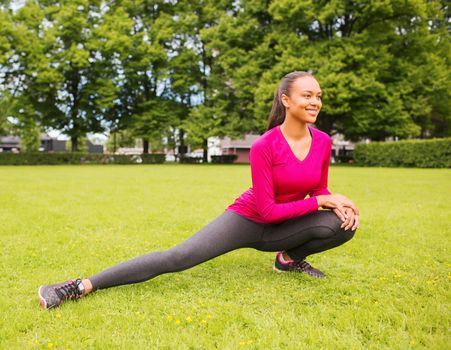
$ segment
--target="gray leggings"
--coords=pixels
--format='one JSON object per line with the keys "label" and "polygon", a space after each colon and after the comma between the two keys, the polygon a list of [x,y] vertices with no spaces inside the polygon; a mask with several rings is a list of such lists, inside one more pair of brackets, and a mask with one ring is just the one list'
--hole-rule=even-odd
{"label": "gray leggings", "polygon": [[153,278],[161,274],[185,270],[228,252],[240,248],[253,248],[258,250],[271,252],[285,250],[292,259],[300,260],[310,255],[339,246],[352,238],[355,231],[340,228],[342,221],[330,210],[320,210],[310,214],[291,219],[279,224],[260,224],[231,211],[226,211],[184,242],[164,251],[156,251],[119,264],[89,277],[94,290],[107,288],[115,286],[140,282]]}

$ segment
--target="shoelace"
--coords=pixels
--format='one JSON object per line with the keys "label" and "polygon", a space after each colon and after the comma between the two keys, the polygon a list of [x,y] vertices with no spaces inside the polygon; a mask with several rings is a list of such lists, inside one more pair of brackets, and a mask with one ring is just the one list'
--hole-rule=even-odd
{"label": "shoelace", "polygon": [[302,270],[304,271],[311,270],[312,268],[312,267],[309,263],[304,260],[300,260],[302,261],[294,261],[293,264],[298,267]]}
{"label": "shoelace", "polygon": [[78,279],[74,281],[69,281],[69,282],[61,286],[55,288],[55,292],[58,296],[59,298],[64,299],[77,299],[81,297],[82,293],[79,289],[78,287],[82,280]]}

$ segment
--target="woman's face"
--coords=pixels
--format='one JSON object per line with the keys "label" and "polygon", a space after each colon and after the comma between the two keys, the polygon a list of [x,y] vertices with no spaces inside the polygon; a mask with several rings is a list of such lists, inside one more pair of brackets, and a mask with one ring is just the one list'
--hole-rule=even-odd
{"label": "woman's face", "polygon": [[305,123],[315,123],[318,114],[322,106],[321,97],[321,90],[319,85],[315,78],[307,76],[305,77],[301,77],[295,80],[292,85],[289,92],[289,96],[282,94],[282,102],[286,109],[286,113],[287,117],[291,117],[296,119]]}

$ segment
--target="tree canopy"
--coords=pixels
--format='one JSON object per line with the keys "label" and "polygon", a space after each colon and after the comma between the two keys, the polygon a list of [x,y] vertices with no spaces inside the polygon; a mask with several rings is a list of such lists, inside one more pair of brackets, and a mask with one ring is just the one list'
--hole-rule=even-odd
{"label": "tree canopy", "polygon": [[450,82],[449,6],[446,1],[432,0],[317,0],[191,0],[168,1],[162,0],[73,0],[69,1],[33,0],[14,12],[8,1],[0,2],[0,132],[6,132],[8,116],[24,129],[24,135],[36,135],[36,128],[59,129],[70,137],[73,152],[78,149],[78,139],[89,133],[127,131],[127,135],[142,138],[146,153],[149,140],[174,140],[205,148],[208,136],[237,136],[250,132],[263,133],[275,89],[282,76],[293,70],[313,71],[324,91],[324,106],[316,124],[328,133],[340,133],[355,141],[365,137],[381,141],[388,137],[442,137],[451,135]]}

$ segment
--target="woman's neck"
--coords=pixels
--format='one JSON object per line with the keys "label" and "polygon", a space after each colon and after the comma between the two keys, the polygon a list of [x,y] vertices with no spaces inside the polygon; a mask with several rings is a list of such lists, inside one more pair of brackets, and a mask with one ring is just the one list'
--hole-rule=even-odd
{"label": "woman's neck", "polygon": [[284,122],[280,125],[281,130],[284,136],[287,138],[294,140],[300,140],[305,138],[309,138],[311,137],[310,132],[308,126],[309,124],[305,123],[289,118],[285,118]]}

